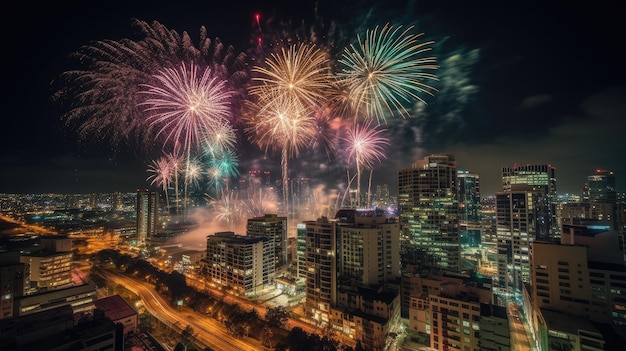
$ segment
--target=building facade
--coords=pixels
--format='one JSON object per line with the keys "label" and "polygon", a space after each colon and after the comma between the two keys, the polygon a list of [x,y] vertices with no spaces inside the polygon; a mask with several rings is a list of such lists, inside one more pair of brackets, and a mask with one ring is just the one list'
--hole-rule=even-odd
{"label": "building facade", "polygon": [[252,295],[259,293],[264,289],[273,287],[275,277],[274,248],[273,240],[266,238],[256,238],[238,235],[232,232],[219,232],[207,237],[207,252],[206,257],[203,261],[209,280],[214,283],[228,288],[239,294]]}
{"label": "building facade", "polygon": [[136,215],[137,221],[136,227],[137,229],[137,245],[145,245],[147,240],[151,238],[156,234],[158,226],[158,194],[154,191],[143,189],[137,189]]}
{"label": "building facade", "polygon": [[266,214],[263,216],[255,217],[247,219],[246,232],[246,236],[257,238],[267,238],[273,241],[275,248],[275,252],[274,254],[276,267],[281,267],[288,263],[287,236],[287,217],[278,216],[275,214]]}
{"label": "building facade", "polygon": [[456,161],[453,155],[446,154],[428,156],[412,164],[411,168],[403,169],[398,172],[398,199],[400,226],[402,233],[402,250],[407,258],[412,255],[419,259],[427,261],[435,267],[457,272],[461,271],[460,252],[459,209],[457,190],[457,176]]}
{"label": "building facade", "polygon": [[11,251],[7,252],[0,252],[0,319],[11,319],[14,315],[15,300],[24,294],[25,274],[25,266],[20,260],[19,252],[15,251]]}
{"label": "building facade", "polygon": [[535,223],[537,216],[534,204],[538,195],[527,185],[516,185],[509,191],[496,193],[496,226],[497,248],[497,274],[496,285],[499,293],[510,293],[519,294],[522,290],[522,285],[530,280],[529,253],[531,243],[535,240]]}
{"label": "building facade", "polygon": [[556,168],[550,164],[537,164],[517,165],[502,168],[502,184],[504,192],[510,192],[517,186],[522,185],[527,186],[529,190],[536,194],[534,206],[538,217],[534,220],[536,237],[541,240],[558,239],[560,232],[560,227],[559,218],[557,210],[558,204],[556,193],[557,189]]}
{"label": "building facade", "polygon": [[[571,316],[582,320],[606,324],[620,335],[626,335],[626,270],[620,236],[607,222],[571,220],[564,224],[560,243],[539,241],[533,242],[531,254],[531,296],[532,306],[530,316],[531,325],[541,344],[545,347],[559,338],[558,332],[571,333],[571,328],[566,326],[559,327],[558,319],[567,319]],[[590,338],[595,340],[596,346],[604,342],[596,337],[597,331],[585,324],[580,326],[579,330],[587,330]],[[548,318],[558,312],[562,317]]]}
{"label": "building facade", "polygon": [[319,325],[328,324],[332,306],[336,304],[337,288],[337,251],[336,247],[337,239],[337,220],[322,217],[314,221],[305,221],[306,231],[306,249],[305,253],[306,261],[306,295],[304,307],[306,315],[311,318]]}
{"label": "building facade", "polygon": [[31,248],[27,250],[23,250],[20,256],[20,261],[25,264],[25,293],[30,294],[69,287],[73,285],[71,271],[73,258],[72,245],[72,239],[66,236],[49,236],[41,236],[40,246]]}
{"label": "building facade", "polygon": [[387,218],[384,211],[347,209],[338,211],[337,217],[346,211],[354,212],[354,214],[346,216],[354,220],[339,219],[337,244],[338,258],[338,276],[341,281],[347,281],[349,285],[368,286],[381,286],[389,282],[394,281],[400,277],[400,234],[399,225],[395,219]]}
{"label": "building facade", "polygon": [[466,170],[457,170],[458,190],[459,215],[460,235],[460,242],[463,247],[477,247],[481,245],[482,231],[481,221],[482,219],[482,210],[480,192],[480,178],[478,174],[471,173]]}

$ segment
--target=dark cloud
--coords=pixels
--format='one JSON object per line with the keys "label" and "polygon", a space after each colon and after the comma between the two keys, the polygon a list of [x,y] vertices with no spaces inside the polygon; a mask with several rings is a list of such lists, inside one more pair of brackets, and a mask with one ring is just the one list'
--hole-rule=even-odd
{"label": "dark cloud", "polygon": [[517,109],[522,110],[532,109],[534,108],[545,104],[553,99],[553,96],[552,96],[548,94],[542,94],[538,95],[535,95],[524,98]]}

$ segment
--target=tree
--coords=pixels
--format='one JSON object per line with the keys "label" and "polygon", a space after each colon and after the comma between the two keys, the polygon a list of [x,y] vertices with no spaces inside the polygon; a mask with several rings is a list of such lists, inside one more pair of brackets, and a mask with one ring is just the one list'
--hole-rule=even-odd
{"label": "tree", "polygon": [[263,345],[271,348],[272,346],[272,341],[273,333],[270,327],[266,326],[263,331],[262,336],[262,341]]}
{"label": "tree", "polygon": [[181,335],[181,341],[180,343],[184,346],[184,350],[187,350],[192,343],[192,339],[194,334],[194,329],[189,325],[188,325],[182,330]]}
{"label": "tree", "polygon": [[284,306],[279,306],[273,307],[267,306],[266,311],[265,319],[269,326],[277,327],[282,328],[286,325],[289,319],[289,313]]}
{"label": "tree", "polygon": [[176,302],[175,301],[183,297],[185,293],[189,292],[189,288],[186,283],[186,279],[184,275],[183,275],[177,271],[173,271],[166,277],[163,283],[167,288],[171,295],[172,301]]}

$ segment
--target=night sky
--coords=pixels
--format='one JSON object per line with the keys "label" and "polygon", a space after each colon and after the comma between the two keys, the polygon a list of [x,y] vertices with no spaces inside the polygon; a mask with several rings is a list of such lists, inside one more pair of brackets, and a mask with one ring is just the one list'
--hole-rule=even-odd
{"label": "night sky", "polygon": [[[530,163],[549,163],[557,167],[557,189],[559,193],[579,193],[587,177],[598,167],[615,171],[618,191],[626,191],[626,156],[623,138],[626,124],[626,59],[621,46],[625,34],[622,9],[615,0],[582,3],[541,1],[505,2],[469,1],[447,2],[407,1],[364,2],[304,1],[225,1],[218,4],[189,2],[137,1],[130,3],[115,0],[104,2],[59,1],[38,5],[21,2],[2,22],[4,36],[1,99],[3,122],[0,132],[0,193],[80,193],[134,190],[146,186],[148,160],[133,151],[78,142],[76,132],[62,123],[58,109],[50,100],[54,80],[63,72],[74,67],[68,55],[92,40],[119,40],[136,34],[130,19],[155,20],[178,32],[187,31],[193,39],[197,38],[201,26],[206,26],[209,37],[217,37],[241,52],[248,50],[255,25],[254,14],[261,13],[263,29],[268,31],[279,22],[312,23],[320,20],[328,24],[335,23],[352,37],[366,26],[391,22],[413,25],[436,43],[435,52],[440,63],[438,92],[415,120],[392,120],[388,126],[392,141],[386,160],[374,170],[374,184],[389,183],[394,194],[397,170],[431,153],[450,152],[455,154],[459,169],[466,169],[481,175],[482,195],[491,195],[500,188],[500,167]],[[241,160],[242,168],[252,165],[253,161]]]}

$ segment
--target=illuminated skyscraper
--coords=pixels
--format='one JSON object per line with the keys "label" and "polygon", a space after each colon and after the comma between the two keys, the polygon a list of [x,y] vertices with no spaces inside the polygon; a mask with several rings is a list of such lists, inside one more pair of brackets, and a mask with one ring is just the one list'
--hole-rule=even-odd
{"label": "illuminated skyscraper", "polygon": [[376,188],[376,194],[375,203],[379,208],[383,208],[387,207],[390,203],[390,197],[389,186],[390,185],[386,184],[381,185],[383,186],[379,185]]}
{"label": "illuminated skyscraper", "polygon": [[371,210],[343,209],[338,211],[336,216],[339,221],[337,250],[339,259],[337,268],[339,276],[343,284],[365,286],[380,286],[395,280],[400,277],[399,236],[399,226],[397,220],[386,217],[384,210]]}
{"label": "illuminated skyscraper", "polygon": [[460,170],[457,172],[458,186],[459,214],[461,237],[461,244],[473,247],[480,245],[481,241],[481,221],[482,217],[480,191],[480,179],[479,175],[471,173],[466,170]]}
{"label": "illuminated skyscraper", "polygon": [[502,167],[502,179],[503,191],[510,191],[516,185],[528,185],[530,190],[537,194],[534,206],[536,211],[537,217],[534,222],[536,226],[535,231],[536,238],[542,240],[558,239],[560,232],[560,226],[557,213],[556,180],[556,168],[550,164],[539,164],[517,165],[510,167]]}
{"label": "illuminated skyscraper", "polygon": [[511,190],[496,193],[496,224],[497,250],[497,276],[496,285],[499,293],[521,292],[522,284],[530,281],[529,252],[531,244],[536,238],[536,228],[537,210],[534,206],[538,197],[537,193],[528,185],[519,184],[512,186]]}
{"label": "illuminated skyscraper", "polygon": [[137,237],[138,245],[146,245],[146,240],[152,237],[156,234],[158,217],[158,194],[154,191],[143,189],[137,189],[137,195],[136,212],[137,222],[136,226],[137,230]]}
{"label": "illuminated skyscraper", "polygon": [[305,312],[323,328],[327,327],[338,332],[349,343],[360,342],[365,349],[383,350],[388,337],[397,332],[400,325],[400,296],[389,283],[395,285],[400,274],[399,241],[399,227],[395,218],[388,218],[382,210],[341,209],[337,213],[335,219],[321,218],[315,221],[305,221],[306,239],[305,257],[306,261],[306,289]]}
{"label": "illuminated skyscraper", "polygon": [[337,302],[337,260],[336,256],[337,230],[337,220],[323,217],[313,221],[305,221],[306,231],[306,249],[305,253],[306,261],[306,288],[305,313],[313,318],[319,323],[329,323],[329,316],[331,312],[331,307]]}
{"label": "illuminated skyscraper", "polygon": [[298,223],[297,226],[297,279],[306,279],[307,274],[306,263],[306,225],[303,223]]}
{"label": "illuminated skyscraper", "polygon": [[588,193],[587,197],[589,202],[602,203],[611,203],[615,204],[617,202],[616,181],[614,173],[609,170],[597,169],[594,174],[587,177]]}
{"label": "illuminated skyscraper", "polygon": [[413,163],[411,168],[400,170],[398,176],[398,196],[399,214],[402,237],[402,249],[406,258],[412,255],[417,256],[426,255],[427,260],[436,266],[448,270],[457,272],[461,270],[460,259],[459,208],[457,193],[457,172],[455,158],[450,154],[435,154]]}
{"label": "illuminated skyscraper", "polygon": [[624,205],[620,205],[617,200],[616,181],[614,173],[612,171],[601,169],[597,169],[594,174],[587,176],[587,182],[583,190],[583,200],[581,205],[586,208],[589,215],[582,218],[586,218],[611,222],[614,229],[619,229],[623,231],[623,219],[619,218],[618,213],[624,213]]}

